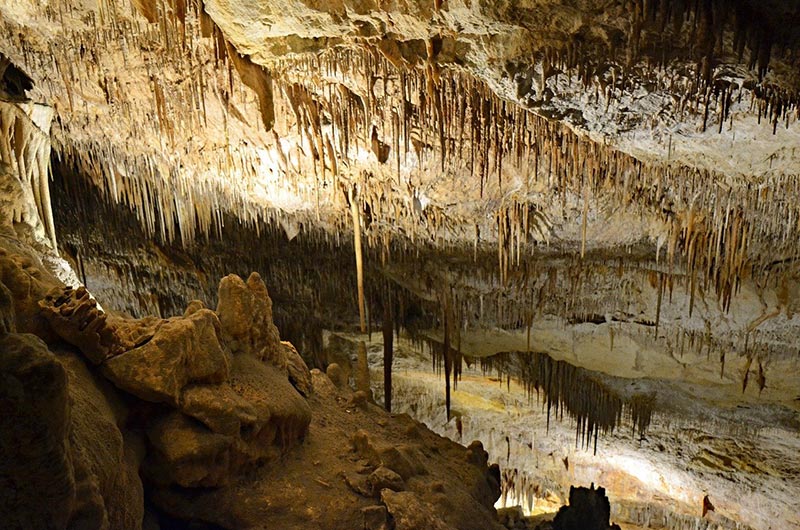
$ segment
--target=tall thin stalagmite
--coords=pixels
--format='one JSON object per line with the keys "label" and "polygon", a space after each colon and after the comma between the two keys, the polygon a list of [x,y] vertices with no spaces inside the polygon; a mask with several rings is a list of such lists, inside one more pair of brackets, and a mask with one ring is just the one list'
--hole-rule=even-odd
{"label": "tall thin stalagmite", "polygon": [[357,277],[358,301],[361,333],[366,333],[366,328],[364,285],[363,260],[362,251],[360,220],[360,216],[356,200],[355,193],[351,190],[349,194],[351,212],[354,230],[354,241]]}

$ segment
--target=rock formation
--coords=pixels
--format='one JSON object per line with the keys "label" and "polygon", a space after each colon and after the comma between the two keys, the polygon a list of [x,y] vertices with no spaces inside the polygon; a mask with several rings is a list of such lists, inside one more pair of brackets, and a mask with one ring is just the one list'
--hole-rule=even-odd
{"label": "rock formation", "polygon": [[[84,289],[65,288],[33,262],[4,248],[0,288],[2,400],[8,407],[2,421],[2,446],[8,448],[0,470],[1,512],[7,528],[141,528],[145,517],[144,494],[158,511],[149,520],[194,520],[229,528],[251,527],[280,515],[287,528],[308,528],[311,521],[321,528],[351,528],[365,517],[357,507],[383,502],[385,524],[406,524],[409,509],[426,520],[452,520],[457,528],[490,528],[499,485],[489,474],[485,458],[461,471],[458,454],[464,449],[417,426],[410,418],[399,422],[367,402],[354,419],[339,403],[348,403],[347,390],[338,390],[325,375],[317,374],[315,382],[293,344],[281,341],[271,317],[271,301],[263,283],[254,273],[247,284],[233,274],[221,280],[218,314],[193,301],[181,317],[135,319],[107,316]],[[407,491],[416,499],[426,496],[432,477],[442,475],[442,466],[453,466],[447,501],[426,502],[422,513],[418,500],[387,499],[392,491]],[[376,420],[381,429],[398,422],[392,434],[368,434],[355,425],[374,430]],[[347,450],[349,434],[357,429],[364,441],[351,452]],[[454,502],[473,512],[470,518],[449,515]],[[37,327],[20,319],[38,307]],[[272,491],[274,477],[283,476],[284,486]],[[354,491],[351,474],[365,487]],[[41,337],[19,331],[42,329]],[[13,279],[14,292],[6,287],[5,280]],[[406,436],[409,445],[393,444]],[[469,491],[471,483],[480,497]]]}
{"label": "rock formation", "polygon": [[552,526],[553,530],[620,530],[620,526],[609,524],[610,516],[610,504],[603,487],[594,488],[593,483],[590,488],[579,487],[570,489],[569,496],[569,505],[561,508],[553,519]]}
{"label": "rock formation", "polygon": [[[797,530],[800,321],[800,3],[750,0],[454,0],[386,1],[226,0],[17,0],[0,5],[0,348],[3,442],[13,459],[0,462],[3,511],[12,527],[137,528],[140,524],[307,528],[493,528],[492,501],[551,510],[564,503],[568,485],[602,483],[609,493],[611,517],[637,526],[758,528],[774,525]],[[432,430],[474,445],[461,448],[378,406],[424,419]],[[714,510],[697,510],[713,490]],[[35,512],[35,492],[51,499]]]}

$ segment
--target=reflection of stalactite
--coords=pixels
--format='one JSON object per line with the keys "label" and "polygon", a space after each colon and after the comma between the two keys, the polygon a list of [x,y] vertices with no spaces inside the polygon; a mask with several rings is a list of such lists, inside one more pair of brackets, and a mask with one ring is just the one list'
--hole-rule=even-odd
{"label": "reflection of stalactite", "polygon": [[644,437],[652,416],[655,400],[653,395],[637,395],[627,398],[608,388],[584,369],[552,358],[544,353],[534,351],[529,353],[513,352],[503,353],[479,359],[483,373],[495,372],[501,377],[514,377],[523,385],[529,396],[544,394],[542,405],[547,411],[547,424],[549,429],[551,415],[561,420],[565,409],[576,422],[576,444],[586,448],[593,444],[596,453],[598,433],[610,433],[622,422],[623,416],[629,416],[635,433],[640,437]]}
{"label": "reflection of stalactite", "polygon": [[384,307],[382,320],[383,344],[384,351],[383,358],[384,382],[384,406],[387,411],[391,412],[392,393],[392,378],[393,350],[394,328],[391,291],[387,288],[383,307]]}

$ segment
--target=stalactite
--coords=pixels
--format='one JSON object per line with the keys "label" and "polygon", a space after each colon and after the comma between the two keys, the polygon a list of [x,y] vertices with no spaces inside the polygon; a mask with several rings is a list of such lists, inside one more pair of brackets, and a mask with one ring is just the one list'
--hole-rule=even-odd
{"label": "stalactite", "polygon": [[629,397],[623,396],[603,385],[600,381],[583,369],[562,361],[555,361],[547,354],[535,351],[530,353],[515,352],[503,353],[479,359],[483,373],[496,372],[499,377],[512,376],[522,384],[531,399],[535,391],[538,400],[543,393],[542,405],[547,411],[548,428],[551,412],[560,419],[565,409],[576,422],[576,443],[588,449],[592,444],[596,453],[598,433],[610,433],[621,423],[624,415],[629,416],[635,435],[644,436],[650,423],[655,403],[655,396],[651,394],[636,394]]}
{"label": "stalactite", "polygon": [[[48,180],[49,176],[51,143],[48,134],[53,109],[42,105],[27,104],[24,111],[22,106],[9,102],[1,101],[0,106],[0,161],[10,166],[20,181],[22,189],[29,193],[36,210],[36,218],[22,218],[28,214],[23,211],[11,211],[11,217],[16,222],[27,222],[35,228],[40,224],[47,240],[53,249],[57,248],[56,234]],[[46,126],[45,131],[39,126]]]}

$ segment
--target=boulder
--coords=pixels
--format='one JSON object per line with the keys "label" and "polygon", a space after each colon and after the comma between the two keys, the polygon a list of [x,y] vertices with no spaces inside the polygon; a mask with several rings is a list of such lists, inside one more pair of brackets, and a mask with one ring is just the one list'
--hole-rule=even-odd
{"label": "boulder", "polygon": [[64,528],[68,523],[76,497],[76,487],[69,441],[69,412],[66,371],[38,337],[26,334],[6,334],[0,338],[0,402],[3,408],[0,416],[0,518],[5,528],[17,529],[40,528]]}
{"label": "boulder", "polygon": [[371,489],[374,496],[379,496],[381,491],[386,488],[397,492],[405,490],[405,484],[402,477],[398,474],[385,466],[380,466],[367,477],[367,483]]}
{"label": "boulder", "polygon": [[337,390],[333,383],[327,374],[322,372],[318,369],[312,369],[310,373],[312,380],[312,386],[316,394],[328,398],[337,395]]}
{"label": "boulder", "polygon": [[1,336],[7,333],[12,333],[16,332],[16,319],[12,295],[9,289],[0,281],[0,336]]}
{"label": "boulder", "polygon": [[[48,343],[57,337],[53,334],[47,321],[41,316],[38,301],[45,297],[53,288],[62,285],[58,280],[48,273],[37,259],[25,253],[24,249],[20,248],[12,252],[0,248],[0,280],[6,287],[10,293],[13,303],[17,332],[35,334]],[[8,241],[9,246],[14,245]]]}
{"label": "boulder", "polygon": [[382,505],[375,505],[362,508],[362,513],[364,517],[364,522],[363,526],[364,530],[389,530],[390,526],[388,520],[388,513],[386,507]]}
{"label": "boulder", "polygon": [[353,450],[373,466],[378,466],[381,462],[376,449],[367,431],[360,429],[352,435],[350,440]]}
{"label": "boulder", "polygon": [[145,470],[149,479],[158,484],[175,484],[185,487],[208,487],[225,485],[230,479],[232,468],[232,448],[234,440],[232,437],[214,433],[198,422],[177,411],[173,411],[155,421],[147,431],[147,436],[150,446],[145,464]]}
{"label": "boulder", "polygon": [[205,304],[200,300],[191,300],[185,310],[183,316],[188,317],[198,311],[202,309],[206,309]]}
{"label": "boulder", "polygon": [[144,512],[143,487],[138,473],[144,450],[143,443],[137,436],[130,433],[123,434],[118,425],[124,421],[125,411],[116,395],[116,390],[108,383],[90,372],[78,354],[70,351],[58,351],[58,359],[65,368],[68,376],[68,391],[71,414],[71,426],[69,437],[77,489],[76,504],[71,523],[71,527],[98,528],[107,527],[111,529],[130,530],[141,528]]}
{"label": "boulder", "polygon": [[433,506],[425,502],[412,492],[395,492],[389,489],[383,489],[381,493],[381,498],[394,521],[396,530],[417,530],[421,529],[432,530],[453,530],[453,528],[445,523],[435,515],[436,511]]}
{"label": "boulder", "polygon": [[336,387],[340,388],[344,388],[347,384],[344,372],[339,364],[335,363],[330,363],[326,370],[326,374],[330,380]]}
{"label": "boulder", "polygon": [[183,391],[180,402],[180,408],[182,412],[200,421],[213,432],[240,438],[243,433],[247,434],[258,430],[268,418],[262,418],[260,422],[255,408],[247,401],[233,390],[229,384],[224,383],[217,385],[189,385]]}
{"label": "boulder", "polygon": [[252,457],[273,458],[275,448],[281,452],[300,443],[306,435],[311,418],[311,410],[306,401],[289,382],[284,372],[272,365],[262,362],[252,355],[241,354],[234,356],[231,373],[231,386],[238,395],[251,404],[261,426],[259,430],[242,436]]}
{"label": "boulder", "polygon": [[273,322],[272,303],[265,285],[258,273],[253,272],[245,283],[238,275],[227,275],[219,283],[217,312],[221,324],[222,336],[229,349],[235,354],[247,354],[270,363],[286,373],[286,363],[285,350],[281,345],[279,333]]}
{"label": "boulder", "polygon": [[102,311],[85,287],[81,286],[76,289],[69,287],[58,287],[53,289],[38,303],[40,313],[49,324],[54,333],[64,341],[78,348],[91,363],[98,365],[112,357],[143,345],[151,339],[165,321],[156,317],[147,317],[140,319],[114,317]]}
{"label": "boulder", "polygon": [[103,373],[119,388],[147,401],[168,403],[177,407],[184,387],[190,383],[223,383],[229,376],[229,359],[220,346],[218,334],[219,323],[215,314],[208,309],[200,309],[186,318],[178,317],[167,320],[159,327],[152,339],[143,345],[108,359],[103,365]]}
{"label": "boulder", "polygon": [[603,487],[594,488],[594,483],[590,488],[570,486],[569,505],[560,508],[552,522],[553,530],[620,530],[619,525],[610,525],[610,504]]}
{"label": "boulder", "polygon": [[424,474],[427,472],[417,456],[415,449],[407,445],[391,445],[383,447],[378,450],[378,455],[381,462],[384,466],[396,472],[405,480],[417,475]]}
{"label": "boulder", "polygon": [[38,304],[44,317],[49,323],[53,331],[66,342],[75,346],[81,350],[88,360],[94,364],[100,364],[108,358],[123,351],[121,343],[113,327],[109,326],[107,322],[107,315],[98,308],[96,303],[84,286],[80,286],[77,290],[70,287],[56,288],[50,291]]}
{"label": "boulder", "polygon": [[281,345],[284,350],[284,355],[286,360],[289,380],[299,393],[305,397],[309,397],[313,391],[313,384],[309,368],[296,349],[289,341],[281,341]]}

